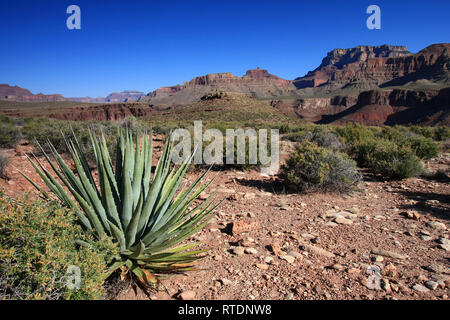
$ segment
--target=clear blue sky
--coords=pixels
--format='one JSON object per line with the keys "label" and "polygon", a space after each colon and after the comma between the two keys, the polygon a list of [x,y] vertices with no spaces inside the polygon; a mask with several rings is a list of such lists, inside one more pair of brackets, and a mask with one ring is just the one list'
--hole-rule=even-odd
{"label": "clear blue sky", "polygon": [[[37,1],[0,0],[0,82],[25,87],[35,93],[60,93],[67,97],[80,96],[104,96],[114,91],[133,90],[148,92],[162,86],[174,85],[206,73],[227,72],[240,76],[248,69],[262,67],[283,78],[294,79],[317,67],[327,52],[335,48],[346,48],[358,45],[406,45],[413,53],[433,43],[450,42],[450,0],[412,0],[408,1],[360,0],[271,1],[253,0],[202,1],[192,0],[183,1],[109,0],[41,0]],[[366,26],[366,7],[374,3],[381,7],[382,30],[368,30]],[[81,7],[81,30],[67,30],[66,25],[66,9],[71,3]]]}

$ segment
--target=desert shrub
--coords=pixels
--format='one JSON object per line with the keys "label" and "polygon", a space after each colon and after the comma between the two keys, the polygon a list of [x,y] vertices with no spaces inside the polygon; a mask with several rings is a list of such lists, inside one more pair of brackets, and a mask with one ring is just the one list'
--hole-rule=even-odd
{"label": "desert shrub", "polygon": [[303,141],[304,135],[308,132],[303,130],[302,131],[298,131],[289,133],[284,137],[285,139],[294,142],[299,142]]}
{"label": "desert shrub", "polygon": [[0,178],[7,179],[8,179],[7,171],[7,167],[10,162],[11,157],[3,151],[0,151]]}
{"label": "desert shrub", "polygon": [[130,116],[126,118],[120,121],[119,121],[118,125],[122,127],[122,128],[126,128],[131,129],[134,133],[139,131],[143,131],[147,128],[144,122],[133,116]]}
{"label": "desert shrub", "polygon": [[423,135],[425,137],[430,138],[436,141],[444,141],[449,138],[450,138],[450,127],[445,127],[441,126],[437,127],[429,127],[431,126],[423,127],[417,126],[413,126],[409,129],[413,132],[417,134]]}
{"label": "desert shrub", "polygon": [[448,173],[445,170],[439,169],[435,171],[428,171],[423,173],[423,177],[429,180],[433,180],[443,182],[448,182],[450,181],[450,177]]}
{"label": "desert shrub", "polygon": [[349,144],[357,143],[361,141],[365,141],[374,138],[381,130],[378,128],[364,126],[356,123],[352,123],[345,126],[339,126],[334,129],[336,134],[344,139],[345,143]]}
{"label": "desert shrub", "polygon": [[[431,137],[425,136],[420,133],[416,133],[409,128],[400,126],[394,127],[383,127],[380,137],[384,139],[387,139],[395,143],[400,147],[410,147],[419,158],[424,159],[429,159],[433,157],[438,155],[440,149],[438,144],[434,142],[432,138],[433,134],[430,134]],[[421,133],[426,133],[429,131],[426,130]]]}
{"label": "desert shrub", "polygon": [[[434,129],[428,130],[427,129],[423,130],[419,133],[414,132],[411,128],[400,126],[396,126],[394,127],[384,127],[381,132],[380,137],[391,141],[395,143],[399,146],[410,147],[419,158],[424,159],[429,159],[438,155],[440,149],[438,144],[431,139],[434,135]],[[422,133],[426,133],[425,137]]]}
{"label": "desert shrub", "polygon": [[430,138],[425,137],[421,135],[414,135],[403,139],[404,145],[408,145],[415,153],[419,158],[424,159],[429,159],[434,157],[438,155],[440,150],[439,145]]}
{"label": "desert shrub", "polygon": [[283,124],[278,127],[280,135],[281,134],[283,134],[291,132],[294,130],[293,126],[288,123],[284,123],[286,124]]}
{"label": "desert shrub", "polygon": [[375,168],[384,176],[388,178],[395,179],[401,179],[408,178],[420,175],[423,171],[423,165],[417,157],[407,149],[399,149],[398,151],[393,153],[389,155],[389,157],[382,158],[376,163]]}
{"label": "desert shrub", "polygon": [[297,134],[297,141],[301,142],[305,141],[309,141],[314,143],[319,146],[324,148],[336,151],[341,151],[344,149],[344,145],[339,137],[328,129],[321,127],[316,127],[312,130],[307,132],[302,135]]}
{"label": "desert shrub", "polygon": [[434,139],[435,133],[435,127],[428,127],[430,126],[425,127],[413,126],[411,127],[410,128],[411,132],[422,135],[425,137]]}
{"label": "desert shrub", "polygon": [[353,145],[350,151],[351,156],[355,159],[360,167],[367,167],[378,173],[381,173],[385,178],[400,179],[407,178],[418,175],[422,172],[423,166],[420,160],[415,154],[413,150],[408,146],[400,147],[394,142],[390,140],[372,138]]}
{"label": "desert shrub", "polygon": [[58,152],[63,153],[68,152],[64,137],[68,137],[72,136],[72,129],[84,153],[86,151],[88,161],[95,161],[94,154],[88,129],[92,129],[96,132],[103,132],[106,138],[107,144],[111,151],[111,155],[114,161],[116,146],[115,136],[117,132],[117,125],[111,122],[104,122],[90,121],[84,122],[68,121],[64,121],[52,119],[34,119],[25,122],[22,132],[24,137],[32,142],[34,148],[33,152],[39,156],[41,152],[39,145],[43,148],[45,152],[50,152],[48,145],[48,141],[55,147]]}
{"label": "desert shrub", "polygon": [[[245,147],[243,151],[244,153],[240,156],[245,159],[243,163],[237,163],[239,154],[238,145],[238,140],[237,136],[234,140],[234,146],[233,150],[227,150],[226,145],[226,139],[224,136],[223,143],[223,167],[227,168],[232,168],[244,170],[250,169],[256,167],[261,167],[262,165],[260,157],[260,150],[261,146],[258,139],[251,143],[256,146],[256,154],[257,156],[256,163],[252,162],[250,158],[250,139],[247,137],[245,137]],[[265,156],[270,157],[271,153],[270,130],[268,130],[267,152]],[[227,164],[227,156],[234,158],[234,164]]]}
{"label": "desert shrub", "polygon": [[19,141],[20,137],[20,132],[18,128],[12,122],[8,121],[0,121],[0,147],[12,147]]}
{"label": "desert shrub", "polygon": [[448,140],[443,141],[441,145],[442,146],[442,150],[446,152],[448,152],[450,149],[450,139],[446,139]]}
{"label": "desert shrub", "polygon": [[[222,157],[215,163],[213,165],[215,169],[220,169],[222,168],[244,170],[261,167],[266,164],[261,163],[260,152],[261,145],[259,139],[257,138],[251,141],[243,128],[241,132],[237,130],[235,132],[233,148],[227,148],[227,138],[225,134],[222,130],[231,129],[235,129],[230,126],[214,126],[212,128],[219,130],[222,134],[219,141],[215,141],[216,137],[211,141],[206,140],[205,136],[203,135],[201,152],[203,152],[202,157],[203,163],[197,163],[190,169],[203,169],[210,166],[211,163],[205,163],[205,155],[211,153],[206,151],[207,147],[210,151],[214,151],[211,156],[216,156],[215,151],[216,143],[218,144],[217,148],[222,150]],[[270,158],[271,155],[271,143],[270,128],[267,131],[267,149],[265,155]],[[190,152],[197,148],[194,142],[194,133],[191,127],[189,131],[190,135]],[[175,145],[176,145],[177,156],[186,156],[186,154],[182,155],[182,151],[178,149],[178,143],[182,143],[181,138],[177,138]],[[250,156],[250,150],[254,148],[257,157],[256,162]],[[243,148],[239,149],[237,145],[244,141]],[[233,158],[233,163],[228,163],[227,159],[230,159]],[[258,131],[255,130],[257,137],[259,136]],[[202,128],[204,129],[203,133],[204,134],[206,128]],[[200,152],[199,148],[196,152]]]}
{"label": "desert shrub", "polygon": [[167,135],[168,134],[172,131],[180,127],[175,123],[168,123],[170,122],[165,123],[159,122],[155,122],[157,123],[148,123],[148,127],[151,125],[152,128],[154,133]]}
{"label": "desert shrub", "polygon": [[361,175],[358,173],[355,162],[345,154],[320,147],[309,142],[305,142],[298,145],[293,153],[282,168],[282,176],[288,184],[295,185],[300,191],[313,190],[319,190],[343,193],[354,190],[361,179]]}
{"label": "desert shrub", "polygon": [[45,147],[48,141],[52,143],[59,152],[67,152],[62,134],[69,135],[71,126],[77,131],[77,138],[82,135],[75,122],[69,121],[63,121],[51,119],[46,119],[40,118],[26,121],[22,131],[24,137],[32,142],[35,147],[34,153],[39,154],[38,142],[46,151],[50,151]]}
{"label": "desert shrub", "polygon": [[358,166],[368,168],[377,173],[382,174],[385,178],[392,179],[401,179],[419,175],[423,169],[423,165],[419,159],[428,159],[439,154],[439,145],[431,139],[411,131],[409,127],[400,126],[379,128],[367,127],[356,124],[352,124],[342,127],[338,127],[334,130],[337,134],[345,139],[346,145],[345,152],[357,161]]}
{"label": "desert shrub", "polygon": [[[93,236],[86,234],[75,222],[75,215],[53,202],[45,202],[39,201],[22,204],[0,195],[0,259],[0,299],[98,299],[104,294],[102,284],[107,275],[106,270],[107,265],[106,256],[118,250],[107,240],[94,241]],[[66,284],[70,273],[69,266],[76,266],[80,268],[81,274],[81,285],[79,289],[69,289]],[[77,245],[75,240],[78,240],[85,245]]]}
{"label": "desert shrub", "polygon": [[395,141],[397,141],[412,136],[413,134],[407,127],[399,126],[389,127],[391,126],[386,126],[381,129],[377,136],[381,138],[390,140]]}
{"label": "desert shrub", "polygon": [[434,127],[434,134],[433,139],[437,141],[444,141],[448,139],[450,139],[450,127],[444,127],[440,126],[442,127]]}
{"label": "desert shrub", "polygon": [[397,149],[397,145],[393,142],[389,140],[372,138],[368,138],[357,143],[353,143],[347,150],[348,154],[357,162],[358,166],[362,167],[373,168],[380,159],[380,154],[386,154],[392,151]]}

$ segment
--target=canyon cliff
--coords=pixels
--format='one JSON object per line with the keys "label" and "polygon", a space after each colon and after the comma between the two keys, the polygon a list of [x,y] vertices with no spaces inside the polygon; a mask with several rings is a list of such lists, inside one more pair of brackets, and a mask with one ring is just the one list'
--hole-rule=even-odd
{"label": "canyon cliff", "polygon": [[253,70],[248,70],[244,76],[240,77],[234,75],[228,72],[212,74],[197,77],[181,85],[160,88],[141,98],[140,101],[146,102],[157,105],[187,105],[197,101],[206,94],[216,91],[232,92],[250,94],[259,99],[267,99],[294,94],[296,89],[292,81],[283,79],[271,74],[266,70],[258,68]]}
{"label": "canyon cliff", "polygon": [[336,49],[328,53],[318,68],[304,76],[294,80],[294,84],[298,89],[313,88],[321,87],[319,91],[329,93],[341,90],[353,90],[358,91],[397,86],[408,86],[412,88],[442,88],[450,85],[449,77],[450,63],[450,43],[432,45],[415,54],[410,53],[406,47],[385,45],[376,47],[361,46],[350,49]]}
{"label": "canyon cliff", "polygon": [[297,117],[317,123],[345,123],[351,121],[374,125],[409,124],[440,125],[450,125],[449,115],[450,105],[450,43],[433,44],[414,54],[403,46],[359,46],[348,49],[334,49],[328,53],[317,68],[304,76],[291,80],[283,79],[260,68],[249,70],[241,77],[228,72],[210,74],[196,77],[182,84],[159,88],[147,94],[136,91],[124,91],[120,93],[113,93],[104,98],[65,98],[60,95],[34,95],[26,89],[0,84],[0,100],[31,102],[72,100],[80,102],[92,102],[105,104],[94,106],[80,106],[78,111],[65,109],[63,113],[54,113],[52,117],[82,120],[86,119],[111,120],[121,119],[129,115],[146,115],[151,111],[192,105],[209,95],[226,92],[249,95],[268,104],[289,116]]}

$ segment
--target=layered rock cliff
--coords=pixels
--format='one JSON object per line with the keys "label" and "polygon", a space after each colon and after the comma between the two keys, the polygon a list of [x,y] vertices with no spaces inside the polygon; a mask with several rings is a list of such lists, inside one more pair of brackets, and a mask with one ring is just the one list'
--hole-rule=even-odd
{"label": "layered rock cliff", "polygon": [[272,101],[272,105],[287,115],[295,116],[313,122],[321,124],[342,124],[350,122],[356,122],[368,125],[394,125],[398,124],[409,125],[415,124],[426,125],[450,125],[450,88],[438,90],[410,90],[404,89],[382,90],[373,90],[361,92],[357,95],[339,96],[324,98],[311,98],[284,100]]}
{"label": "layered rock cliff", "polygon": [[89,120],[104,121],[117,121],[122,120],[130,116],[139,117],[148,115],[155,111],[161,111],[162,109],[154,107],[155,108],[150,107],[146,104],[138,103],[110,103],[112,104],[90,105],[79,105],[72,107],[59,108],[56,104],[43,109],[37,108],[30,109],[18,108],[6,108],[0,109],[0,113],[1,113],[10,117],[44,117],[62,120],[66,120],[85,121]]}
{"label": "layered rock cliff", "polygon": [[[349,49],[336,49],[329,52],[318,68],[304,76],[293,80],[282,79],[263,69],[248,70],[242,77],[236,76],[229,72],[208,74],[174,86],[160,88],[145,95],[137,91],[127,91],[111,94],[105,98],[68,98],[75,101],[104,103],[111,102],[132,102],[137,101],[145,103],[153,109],[191,105],[206,97],[222,92],[231,92],[249,95],[254,98],[269,101],[271,105],[286,114],[319,123],[358,121],[367,124],[448,124],[450,76],[450,43],[443,43],[430,46],[414,54],[402,46],[360,46]],[[127,115],[143,115],[150,111],[143,106],[116,105],[92,106],[75,111],[71,119],[120,119]],[[23,101],[62,101],[66,99],[59,95],[34,95],[26,89],[0,84],[0,99]]]}
{"label": "layered rock cliff", "polygon": [[228,92],[234,92],[254,95],[255,98],[264,99],[294,94],[296,89],[291,81],[283,79],[271,74],[266,70],[258,68],[253,70],[248,70],[244,76],[240,77],[234,75],[228,72],[212,74],[197,77],[181,85],[159,88],[139,100],[158,105],[185,105],[193,103],[199,100],[204,95],[217,90]]}
{"label": "layered rock cliff", "polygon": [[432,45],[415,54],[409,53],[405,47],[382,46],[378,47],[372,47],[362,46],[351,49],[337,49],[329,52],[317,69],[300,78],[294,79],[294,84],[298,89],[322,87],[330,92],[344,89],[363,90],[385,87],[410,85],[411,87],[438,86],[444,87],[449,85],[450,43]]}
{"label": "layered rock cliff", "polygon": [[16,86],[11,86],[7,84],[0,84],[0,100],[12,101],[27,102],[43,102],[62,101],[66,101],[66,98],[59,94],[46,95],[42,93],[36,94],[32,94],[29,90]]}
{"label": "layered rock cliff", "polygon": [[31,93],[29,90],[16,86],[11,86],[7,84],[0,84],[0,100],[23,102],[44,102],[67,101],[74,101],[88,103],[105,103],[128,102],[137,102],[145,93],[138,91],[131,91],[131,90],[119,92],[114,92],[105,97],[99,97],[95,98],[87,97],[76,97],[66,98],[60,94],[52,94],[48,95],[43,93],[35,94]]}
{"label": "layered rock cliff", "polygon": [[154,110],[147,105],[131,103],[119,103],[115,104],[110,104],[94,106],[79,107],[52,113],[48,117],[63,120],[69,120],[82,121],[89,120],[106,121],[110,120],[115,121],[122,120],[130,116],[139,117],[148,115]]}

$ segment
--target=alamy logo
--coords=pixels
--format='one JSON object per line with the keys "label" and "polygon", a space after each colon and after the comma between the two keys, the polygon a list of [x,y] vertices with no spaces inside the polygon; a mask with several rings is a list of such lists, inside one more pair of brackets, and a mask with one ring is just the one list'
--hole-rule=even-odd
{"label": "alamy logo", "polygon": [[367,268],[366,273],[369,275],[366,281],[366,284],[369,289],[374,290],[380,290],[381,288],[380,281],[381,283],[381,270],[378,266],[372,265]]}
{"label": "alamy logo", "polygon": [[81,28],[81,11],[79,6],[75,5],[71,5],[67,8],[66,12],[67,14],[71,14],[67,19],[66,21],[66,25],[69,30],[73,30],[75,29],[80,30]]}
{"label": "alamy logo", "polygon": [[81,271],[79,267],[75,265],[70,265],[67,269],[65,278],[66,280],[66,286],[69,290],[80,289],[81,287]]}
{"label": "alamy logo", "polygon": [[381,10],[379,6],[375,5],[371,5],[367,8],[366,12],[367,14],[371,14],[368,18],[366,22],[367,28],[370,30],[379,29],[377,30],[381,29]]}
{"label": "alamy logo", "polygon": [[202,121],[194,121],[193,138],[189,130],[180,128],[175,130],[171,136],[172,141],[177,142],[174,146],[172,160],[176,164],[181,164],[195,151],[193,164],[221,165],[225,163],[229,165],[238,164],[261,165],[261,173],[272,174],[277,172],[279,168],[279,131],[276,129],[270,129],[270,143],[269,140],[269,133],[267,129],[261,129],[257,131],[250,128],[245,130],[241,129],[226,129],[225,138],[219,129],[209,129],[203,132]]}

